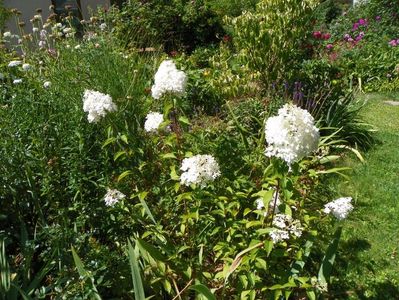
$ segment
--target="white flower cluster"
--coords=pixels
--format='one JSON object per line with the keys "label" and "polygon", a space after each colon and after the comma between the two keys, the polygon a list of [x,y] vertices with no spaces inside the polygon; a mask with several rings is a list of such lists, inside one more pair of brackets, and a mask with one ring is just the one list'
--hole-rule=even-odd
{"label": "white flower cluster", "polygon": [[273,220],[273,224],[276,228],[272,230],[269,234],[274,243],[289,239],[290,235],[294,235],[296,237],[300,237],[302,234],[303,228],[302,230],[301,224],[299,220],[295,220],[290,216],[283,214],[278,214],[276,215],[275,215]]}
{"label": "white flower cluster", "polygon": [[150,132],[156,132],[163,121],[163,114],[161,114],[157,112],[149,112],[146,117],[146,120],[144,125],[145,131]]}
{"label": "white flower cluster", "polygon": [[189,158],[185,158],[182,162],[181,171],[185,171],[181,174],[180,179],[181,183],[187,186],[191,184],[197,184],[203,187],[207,184],[205,183],[215,180],[221,174],[218,163],[213,156],[209,155],[197,155]]}
{"label": "white flower cluster", "polygon": [[151,89],[153,98],[158,99],[165,93],[169,92],[178,95],[184,94],[186,86],[187,78],[186,74],[182,71],[178,70],[172,60],[164,60],[160,65],[158,70],[155,75],[154,80],[154,84]]}
{"label": "white flower cluster", "polygon": [[318,128],[314,126],[314,119],[309,112],[292,104],[287,104],[278,110],[278,115],[267,120],[265,128],[266,139],[268,146],[265,152],[266,156],[275,156],[284,160],[290,166],[292,163],[301,159],[317,149],[320,135]]}
{"label": "white flower cluster", "polygon": [[111,96],[102,93],[97,91],[89,90],[85,90],[83,97],[84,104],[83,105],[83,110],[88,113],[88,120],[91,124],[93,122],[98,122],[101,118],[105,116],[107,112],[117,111],[117,106],[113,102]]}
{"label": "white flower cluster", "polygon": [[113,206],[121,200],[126,197],[124,194],[119,191],[115,189],[109,189],[108,187],[106,195],[104,197],[105,204],[108,206]]}
{"label": "white flower cluster", "polygon": [[14,61],[10,61],[8,65],[8,67],[15,67],[21,65],[22,65],[22,61],[16,60],[12,60]]}
{"label": "white flower cluster", "polygon": [[[275,191],[273,194],[271,201],[269,203],[269,209],[264,212],[263,215],[266,216],[267,216],[268,212],[268,210],[273,210],[274,202],[275,201],[276,201],[276,205],[274,209],[274,213],[279,213],[280,211],[278,207],[281,203],[282,203],[280,199],[279,195],[280,194]],[[255,200],[255,201],[257,208],[257,210],[262,210],[265,208],[264,203],[262,198],[259,198]],[[277,193],[277,195],[275,194]],[[276,198],[277,197],[277,200]]]}
{"label": "white flower cluster", "polygon": [[332,213],[337,219],[341,220],[345,219],[348,215],[353,209],[353,205],[351,203],[352,198],[350,197],[343,197],[335,200],[326,204],[324,207],[324,212],[328,214],[328,213]]}

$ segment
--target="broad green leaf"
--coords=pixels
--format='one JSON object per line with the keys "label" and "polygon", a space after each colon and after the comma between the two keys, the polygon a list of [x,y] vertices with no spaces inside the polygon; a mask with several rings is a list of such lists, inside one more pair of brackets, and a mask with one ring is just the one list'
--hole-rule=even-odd
{"label": "broad green leaf", "polygon": [[334,234],[334,237],[332,241],[328,247],[325,255],[322,261],[319,271],[318,276],[318,280],[319,284],[323,285],[327,285],[332,271],[332,267],[334,263],[339,241],[342,231],[342,227],[339,227]]}

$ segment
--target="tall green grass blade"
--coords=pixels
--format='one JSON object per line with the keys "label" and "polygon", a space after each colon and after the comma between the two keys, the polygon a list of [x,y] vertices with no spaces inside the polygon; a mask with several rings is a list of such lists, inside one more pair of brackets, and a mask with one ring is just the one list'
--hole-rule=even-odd
{"label": "tall green grass blade", "polygon": [[137,258],[134,252],[134,250],[129,240],[128,241],[128,252],[129,262],[131,269],[133,285],[135,300],[145,300],[145,295],[141,277]]}
{"label": "tall green grass blade", "polygon": [[0,247],[0,292],[1,294],[5,294],[10,288],[10,270],[6,255],[5,249],[5,245],[4,238],[1,242]]}

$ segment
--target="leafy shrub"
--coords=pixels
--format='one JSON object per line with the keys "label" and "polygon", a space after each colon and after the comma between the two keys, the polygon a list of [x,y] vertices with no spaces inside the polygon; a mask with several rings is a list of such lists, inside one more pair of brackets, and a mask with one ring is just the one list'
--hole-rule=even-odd
{"label": "leafy shrub", "polygon": [[167,53],[174,51],[193,51],[196,47],[206,45],[212,43],[216,43],[223,34],[223,30],[219,19],[216,14],[212,11],[206,2],[202,0],[198,1],[179,0],[169,1],[158,0],[156,1],[146,1],[134,0],[126,3],[120,12],[115,14],[114,29],[117,35],[123,44],[127,46],[136,48],[157,47],[161,46]]}
{"label": "leafy shrub", "polygon": [[303,58],[304,52],[304,41],[308,35],[309,23],[311,19],[312,5],[312,1],[302,1],[290,0],[288,1],[260,1],[257,5],[256,12],[244,12],[241,16],[231,19],[230,23],[232,27],[233,41],[235,48],[237,49],[240,62],[249,68],[252,72],[258,76],[263,88],[268,88],[274,83],[286,80],[290,81],[294,78],[297,71],[296,67]]}

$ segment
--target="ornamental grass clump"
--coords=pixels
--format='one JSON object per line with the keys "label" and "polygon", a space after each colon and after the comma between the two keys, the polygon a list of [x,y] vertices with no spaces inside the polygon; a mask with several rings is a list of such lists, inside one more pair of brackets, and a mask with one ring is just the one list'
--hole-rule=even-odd
{"label": "ornamental grass clump", "polygon": [[278,115],[267,120],[265,128],[266,140],[268,145],[265,152],[266,156],[270,157],[274,156],[283,160],[290,166],[295,162],[297,162],[317,149],[320,136],[318,128],[314,124],[314,118],[307,111],[292,104],[287,104],[278,110]]}

